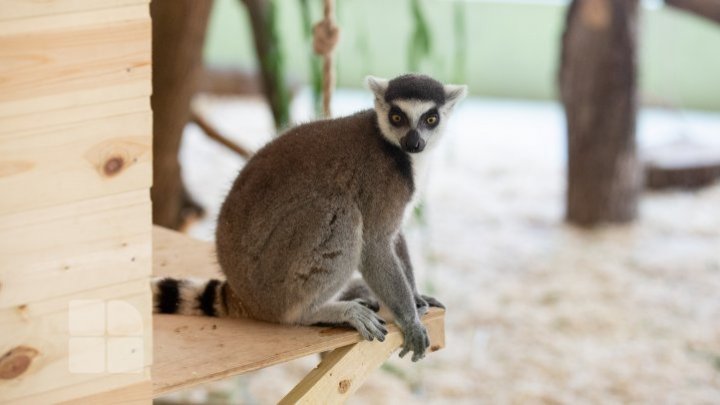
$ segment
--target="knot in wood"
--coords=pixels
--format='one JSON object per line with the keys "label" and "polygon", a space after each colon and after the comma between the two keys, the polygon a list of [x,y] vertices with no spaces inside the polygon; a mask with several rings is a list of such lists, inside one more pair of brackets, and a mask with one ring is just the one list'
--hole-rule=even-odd
{"label": "knot in wood", "polygon": [[328,19],[325,19],[315,25],[313,29],[314,38],[313,43],[313,47],[316,54],[321,55],[328,55],[333,51],[339,39],[339,30],[332,20]]}
{"label": "knot in wood", "polygon": [[39,352],[33,348],[25,346],[17,346],[4,354],[0,359],[0,379],[13,379],[23,374],[29,367],[33,358],[37,356]]}
{"label": "knot in wood", "polygon": [[108,159],[103,166],[103,170],[106,175],[112,176],[120,172],[124,166],[124,162],[123,157],[115,156]]}
{"label": "knot in wood", "polygon": [[341,394],[347,393],[351,385],[351,380],[345,379],[346,380],[341,380],[338,385],[338,392]]}

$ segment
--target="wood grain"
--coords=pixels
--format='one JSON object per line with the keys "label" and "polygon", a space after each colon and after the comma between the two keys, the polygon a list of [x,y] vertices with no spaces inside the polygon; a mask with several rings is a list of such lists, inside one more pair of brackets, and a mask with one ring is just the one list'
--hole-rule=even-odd
{"label": "wood grain", "polygon": [[[30,304],[17,308],[0,309],[0,329],[3,333],[0,349],[0,356],[16,347],[22,346],[34,349],[37,353],[27,370],[15,378],[0,380],[0,402],[17,400],[21,403],[31,403],[22,398],[72,386],[76,384],[91,382],[105,391],[149,379],[148,368],[132,373],[112,373],[108,371],[109,361],[103,371],[95,373],[85,373],[73,372],[70,361],[71,339],[78,338],[102,339],[108,352],[112,349],[110,338],[129,338],[141,344],[142,352],[122,353],[122,356],[138,356],[136,360],[148,367],[152,361],[151,316],[147,310],[151,305],[151,297],[146,277],[126,283],[77,293]],[[104,303],[115,301],[134,309],[134,318],[125,316],[119,319],[105,321],[105,325],[99,323],[100,335],[91,332],[81,333],[71,327],[74,323],[70,321],[69,306],[79,300],[97,300]],[[56,396],[49,403],[74,398],[69,394],[64,394],[64,398]],[[73,352],[73,356],[89,355],[80,349]],[[94,390],[85,390],[84,395],[99,392]],[[74,393],[75,397],[83,395],[83,391]]]}
{"label": "wood grain", "polygon": [[34,113],[0,117],[0,140],[5,135],[11,135],[22,131],[53,127],[65,124],[71,124],[127,114],[150,111],[150,101],[148,96],[134,98],[95,103],[88,105],[79,105],[53,110],[44,111],[40,114]]}
{"label": "wood grain", "polygon": [[0,21],[50,15],[56,16],[68,13],[98,10],[112,8],[117,8],[130,5],[147,4],[150,0],[47,0],[2,0],[0,3]]}
{"label": "wood grain", "polygon": [[320,364],[314,369],[278,403],[282,405],[298,404],[309,405],[321,403],[343,403],[361,386],[369,375],[383,364],[392,353],[402,345],[403,339],[401,334],[392,334],[383,343],[362,341],[352,345],[339,348],[334,350],[324,357]]}
{"label": "wood grain", "polygon": [[135,405],[146,404],[148,405],[152,403],[152,383],[149,381],[140,383],[106,392],[61,403],[60,405],[94,405],[98,404],[107,405]]}
{"label": "wood grain", "polygon": [[149,193],[146,189],[42,209],[0,216],[0,285],[0,308],[7,308],[72,293],[148,276],[151,270],[151,234]]}
{"label": "wood grain", "polygon": [[[151,400],[146,400],[148,389],[151,393],[150,370],[150,365],[140,374],[131,374],[117,375],[107,378],[92,379],[79,383],[62,387],[55,389],[3,402],[3,405],[23,405],[74,404],[102,405],[113,404],[149,404]],[[126,395],[126,397],[119,397],[115,395]],[[100,399],[105,402],[101,402],[95,399]]]}
{"label": "wood grain", "polygon": [[[343,328],[293,327],[245,319],[226,319],[170,315],[154,315],[154,330],[155,348],[153,369],[153,394],[157,396],[176,390],[285,362],[311,354],[323,352],[361,342],[361,337],[356,331]],[[154,274],[159,276],[194,277],[217,277],[219,273],[212,246],[208,243],[196,241],[171,231],[156,227],[153,234],[154,248]],[[445,311],[433,309],[423,318],[436,351],[444,344],[442,331]],[[395,325],[389,325],[388,340],[395,341],[402,335]]]}
{"label": "wood grain", "polygon": [[51,206],[128,191],[148,188],[151,184],[152,115],[150,111],[102,118],[78,123],[54,125],[36,129],[0,134],[0,188],[7,191],[0,201],[0,215],[25,210]]}
{"label": "wood grain", "polygon": [[108,101],[149,96],[151,91],[151,69],[150,20],[144,19],[63,30],[34,32],[21,35],[3,35],[0,28],[0,117],[19,115]]}
{"label": "wood grain", "polygon": [[92,26],[99,26],[132,21],[149,20],[149,13],[147,4],[136,4],[122,7],[104,8],[98,9],[86,8],[68,13],[56,13],[36,16],[28,18],[16,18],[0,20],[0,36],[6,36],[23,35],[47,31],[65,31]]}

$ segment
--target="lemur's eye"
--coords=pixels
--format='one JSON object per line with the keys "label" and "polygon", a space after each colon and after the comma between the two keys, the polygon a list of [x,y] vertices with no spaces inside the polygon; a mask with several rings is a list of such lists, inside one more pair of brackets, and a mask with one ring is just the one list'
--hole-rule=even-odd
{"label": "lemur's eye", "polygon": [[434,125],[437,123],[438,119],[438,117],[434,115],[432,115],[426,118],[426,123],[429,125]]}
{"label": "lemur's eye", "polygon": [[391,118],[392,122],[396,123],[400,123],[402,121],[402,117],[398,114],[392,114],[390,118]]}

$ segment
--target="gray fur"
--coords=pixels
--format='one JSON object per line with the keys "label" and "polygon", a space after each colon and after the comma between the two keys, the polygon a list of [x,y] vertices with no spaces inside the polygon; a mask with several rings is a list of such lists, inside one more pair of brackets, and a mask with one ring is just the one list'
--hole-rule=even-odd
{"label": "gray fur", "polygon": [[[377,298],[391,310],[406,339],[400,355],[413,351],[413,361],[422,358],[429,343],[425,327],[421,324],[418,311],[426,311],[429,301],[418,293],[401,228],[404,214],[413,197],[416,173],[412,170],[413,157],[402,149],[402,137],[412,128],[430,144],[436,143],[452,107],[465,93],[465,87],[443,86],[445,104],[430,103],[439,112],[440,123],[433,129],[409,121],[407,128],[389,127],[387,114],[390,106],[383,96],[389,82],[369,77],[368,84],[375,94],[375,110],[367,110],[348,117],[314,122],[296,127],[261,149],[246,165],[232,186],[219,214],[216,238],[218,259],[237,304],[247,316],[267,321],[302,325],[325,324],[348,324],[357,329],[365,339],[384,339],[387,332],[372,306]],[[417,100],[393,98],[393,105],[408,108],[417,104]],[[356,270],[360,270],[364,283],[351,278]],[[416,122],[419,118],[419,111],[406,111]],[[402,85],[412,85],[413,81],[405,78]],[[402,89],[396,89],[396,94],[410,94]]]}

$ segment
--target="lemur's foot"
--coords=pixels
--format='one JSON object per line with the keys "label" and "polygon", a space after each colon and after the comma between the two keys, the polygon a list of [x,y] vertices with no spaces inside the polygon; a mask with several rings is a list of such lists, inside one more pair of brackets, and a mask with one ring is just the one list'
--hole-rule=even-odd
{"label": "lemur's foot", "polygon": [[348,322],[362,335],[365,340],[371,341],[377,339],[381,342],[385,340],[385,336],[388,332],[385,326],[384,326],[386,322],[371,309],[357,302],[357,300],[352,302],[352,304],[347,311]]}
{"label": "lemur's foot", "polygon": [[426,350],[429,345],[429,340],[425,326],[418,322],[407,327],[403,327],[404,341],[402,349],[399,355],[402,359],[409,351],[413,351],[412,361],[415,362],[423,358]]}
{"label": "lemur's foot", "polygon": [[446,307],[440,302],[436,299],[432,297],[425,295],[421,295],[421,298],[427,303],[429,307],[435,307],[445,309]]}
{"label": "lemur's foot", "polygon": [[372,310],[374,312],[378,312],[380,308],[380,306],[379,301],[373,298],[367,297],[363,298],[357,298],[352,301],[356,302],[365,307]]}

